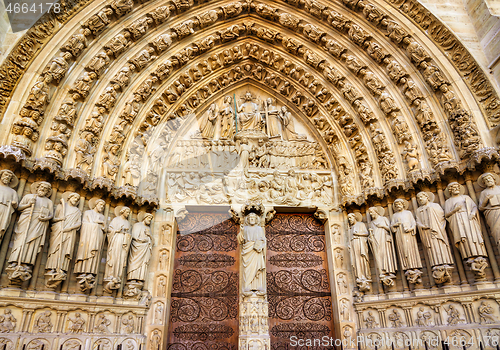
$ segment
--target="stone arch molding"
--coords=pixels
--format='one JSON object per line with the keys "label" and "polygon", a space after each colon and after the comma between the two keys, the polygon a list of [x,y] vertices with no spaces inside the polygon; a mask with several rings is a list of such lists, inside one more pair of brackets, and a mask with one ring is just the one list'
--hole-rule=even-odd
{"label": "stone arch molding", "polygon": [[[204,113],[215,97],[219,98],[233,85],[253,81],[278,95],[320,142],[329,166],[334,166],[338,179],[338,190],[344,202],[361,201],[369,195],[381,196],[398,187],[410,188],[414,181],[433,178],[450,167],[461,171],[497,154],[488,129],[496,125],[496,94],[470,61],[467,75],[457,64],[458,45],[452,36],[429,19],[426,30],[432,31],[431,40],[400,13],[388,13],[378,4],[361,1],[332,2],[327,5],[317,1],[285,2],[269,5],[259,2],[194,3],[180,0],[169,2],[138,2],[117,0],[106,4],[89,4],[72,17],[56,19],[65,26],[51,28],[47,22],[37,24],[29,34],[33,44],[21,43],[32,59],[20,64],[25,73],[19,80],[5,109],[4,125],[11,125],[11,134],[3,137],[4,154],[12,153],[32,169],[45,169],[65,177],[78,179],[92,188],[101,187],[140,200],[156,200],[140,194],[148,179],[139,185],[123,179],[132,154],[148,149],[148,142],[172,132],[170,150],[175,148],[176,132]],[[448,59],[440,53],[447,48],[456,52]],[[436,31],[448,38],[439,41]],[[43,31],[52,35],[48,40],[42,35]],[[142,169],[142,176],[147,179],[148,171]],[[101,164],[110,165],[106,171]]]}

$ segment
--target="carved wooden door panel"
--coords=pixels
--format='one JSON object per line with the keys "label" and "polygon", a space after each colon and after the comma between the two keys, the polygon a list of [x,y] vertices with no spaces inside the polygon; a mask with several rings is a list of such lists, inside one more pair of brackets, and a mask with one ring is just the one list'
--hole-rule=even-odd
{"label": "carved wooden door panel", "polygon": [[269,326],[271,337],[271,350],[308,349],[306,350],[333,349],[328,346],[291,346],[290,337],[295,336],[299,339],[320,339],[325,336],[333,337],[331,293],[328,275],[328,264],[325,249],[325,236],[323,224],[308,214],[277,214],[266,228],[267,246],[267,287],[269,303]]}
{"label": "carved wooden door panel", "polygon": [[236,350],[238,341],[238,283],[239,261],[237,253],[238,244],[236,238],[239,227],[229,218],[228,214],[206,213],[189,214],[180,224],[177,238],[171,298],[170,321],[168,332],[167,350]]}

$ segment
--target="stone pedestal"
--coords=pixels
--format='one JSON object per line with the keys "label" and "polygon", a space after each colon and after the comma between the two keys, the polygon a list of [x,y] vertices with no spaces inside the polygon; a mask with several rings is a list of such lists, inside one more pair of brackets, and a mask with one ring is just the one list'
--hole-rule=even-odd
{"label": "stone pedestal", "polygon": [[239,350],[259,350],[270,349],[270,340],[268,320],[268,303],[265,296],[257,296],[256,294],[246,297],[241,297],[244,299],[240,302],[239,331]]}

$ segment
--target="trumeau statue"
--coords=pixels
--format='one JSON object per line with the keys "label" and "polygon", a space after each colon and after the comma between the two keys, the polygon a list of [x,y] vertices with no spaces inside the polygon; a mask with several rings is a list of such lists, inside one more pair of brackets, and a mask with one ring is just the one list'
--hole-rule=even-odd
{"label": "trumeau statue", "polygon": [[116,217],[110,222],[107,235],[108,241],[108,247],[105,272],[104,277],[104,292],[111,293],[113,289],[117,289],[121,286],[125,264],[126,264],[131,240],[131,234],[130,232],[131,226],[128,221],[128,217],[130,214],[130,209],[127,207],[121,207],[119,206],[115,208],[115,213]]}
{"label": "trumeau statue", "polygon": [[414,284],[421,283],[421,273],[422,264],[420,258],[416,236],[416,223],[412,213],[408,209],[408,202],[401,198],[394,201],[394,214],[391,223],[392,230],[395,234],[396,244],[399,255],[401,265],[409,282]]}
{"label": "trumeau statue", "polygon": [[12,284],[19,284],[31,278],[32,267],[35,263],[37,255],[41,250],[45,241],[45,237],[50,221],[53,216],[53,204],[49,197],[52,191],[51,185],[46,182],[36,182],[31,185],[31,193],[24,196],[20,203],[18,208],[20,215],[14,230],[13,246],[10,255],[8,259],[9,265],[6,269]]}
{"label": "trumeau statue", "polygon": [[237,238],[241,246],[241,252],[243,271],[243,295],[251,295],[254,293],[258,295],[264,295],[266,292],[266,239],[264,229],[261,222],[261,217],[263,213],[263,206],[258,205],[246,205],[243,209],[243,222]]}
{"label": "trumeau statue", "polygon": [[434,194],[430,192],[421,192],[416,195],[419,207],[416,211],[416,223],[420,233],[421,240],[427,252],[433,271],[433,277],[438,284],[444,283],[450,281],[451,277],[451,271],[453,268],[453,261],[445,227],[446,223],[444,211],[440,205],[434,202]]}
{"label": "trumeau statue", "polygon": [[77,251],[74,271],[77,276],[78,283],[81,291],[85,292],[93,288],[95,284],[95,277],[98,273],[100,260],[100,255],[104,241],[105,219],[103,213],[105,206],[105,201],[96,197],[89,200],[89,204],[90,210],[85,211],[83,215],[82,224],[80,232],[80,240]]}
{"label": "trumeau statue", "polygon": [[5,169],[0,171],[0,242],[1,242],[6,231],[9,226],[14,212],[18,205],[18,197],[17,192],[13,189],[17,186],[19,181],[12,171]]}
{"label": "trumeau statue", "polygon": [[141,211],[138,215],[138,222],[132,226],[132,238],[128,260],[127,285],[127,290],[124,294],[129,297],[133,297],[138,296],[139,289],[142,289],[148,270],[152,247],[153,244],[150,226],[153,216],[152,214]]}
{"label": "trumeau statue", "polygon": [[56,288],[62,281],[66,279],[73,253],[76,237],[76,232],[80,227],[82,214],[77,206],[80,200],[80,194],[72,192],[66,192],[61,199],[60,204],[57,205],[53,220],[49,242],[49,247],[46,264],[46,286],[50,288]]}
{"label": "trumeau statue", "polygon": [[479,209],[483,212],[491,233],[497,244],[500,248],[500,193],[499,178],[497,174],[491,173],[483,173],[478,180],[478,184],[485,189],[481,193],[479,199]]}
{"label": "trumeau statue", "polygon": [[389,219],[383,216],[385,212],[384,208],[380,207],[371,207],[368,211],[371,217],[371,221],[369,225],[369,232],[370,234],[368,238],[379,273],[381,282],[385,285],[390,286],[394,286],[395,273],[397,269],[397,263],[393,240],[391,232]]}
{"label": "trumeau statue", "polygon": [[369,291],[371,288],[371,276],[368,249],[368,240],[369,232],[365,225],[362,221],[362,217],[360,213],[350,213],[348,216],[348,220],[350,228],[350,232],[351,236],[350,243],[351,260],[353,267],[354,274],[356,278],[356,284],[361,292]]}
{"label": "trumeau statue", "polygon": [[478,213],[478,209],[475,203],[469,196],[464,194],[465,190],[463,186],[456,182],[450,182],[445,190],[445,194],[448,198],[445,203],[445,216],[448,221],[453,234],[454,242],[460,252],[463,259],[471,266],[471,270],[476,274],[476,279],[481,279],[485,278],[484,270],[487,266],[487,253],[481,231],[481,226]]}

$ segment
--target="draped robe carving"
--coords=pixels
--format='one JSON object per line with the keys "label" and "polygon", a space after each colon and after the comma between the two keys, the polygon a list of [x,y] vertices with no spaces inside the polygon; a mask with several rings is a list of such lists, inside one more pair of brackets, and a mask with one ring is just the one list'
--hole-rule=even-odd
{"label": "draped robe carving", "polygon": [[259,225],[259,219],[258,215],[254,213],[250,213],[245,218],[245,223],[241,228],[240,232],[237,237],[238,240],[241,245],[241,253],[243,269],[243,293],[253,293],[251,292],[265,293],[265,280],[266,276],[265,272],[266,266],[265,250],[266,246],[266,239],[264,231],[264,228]]}

